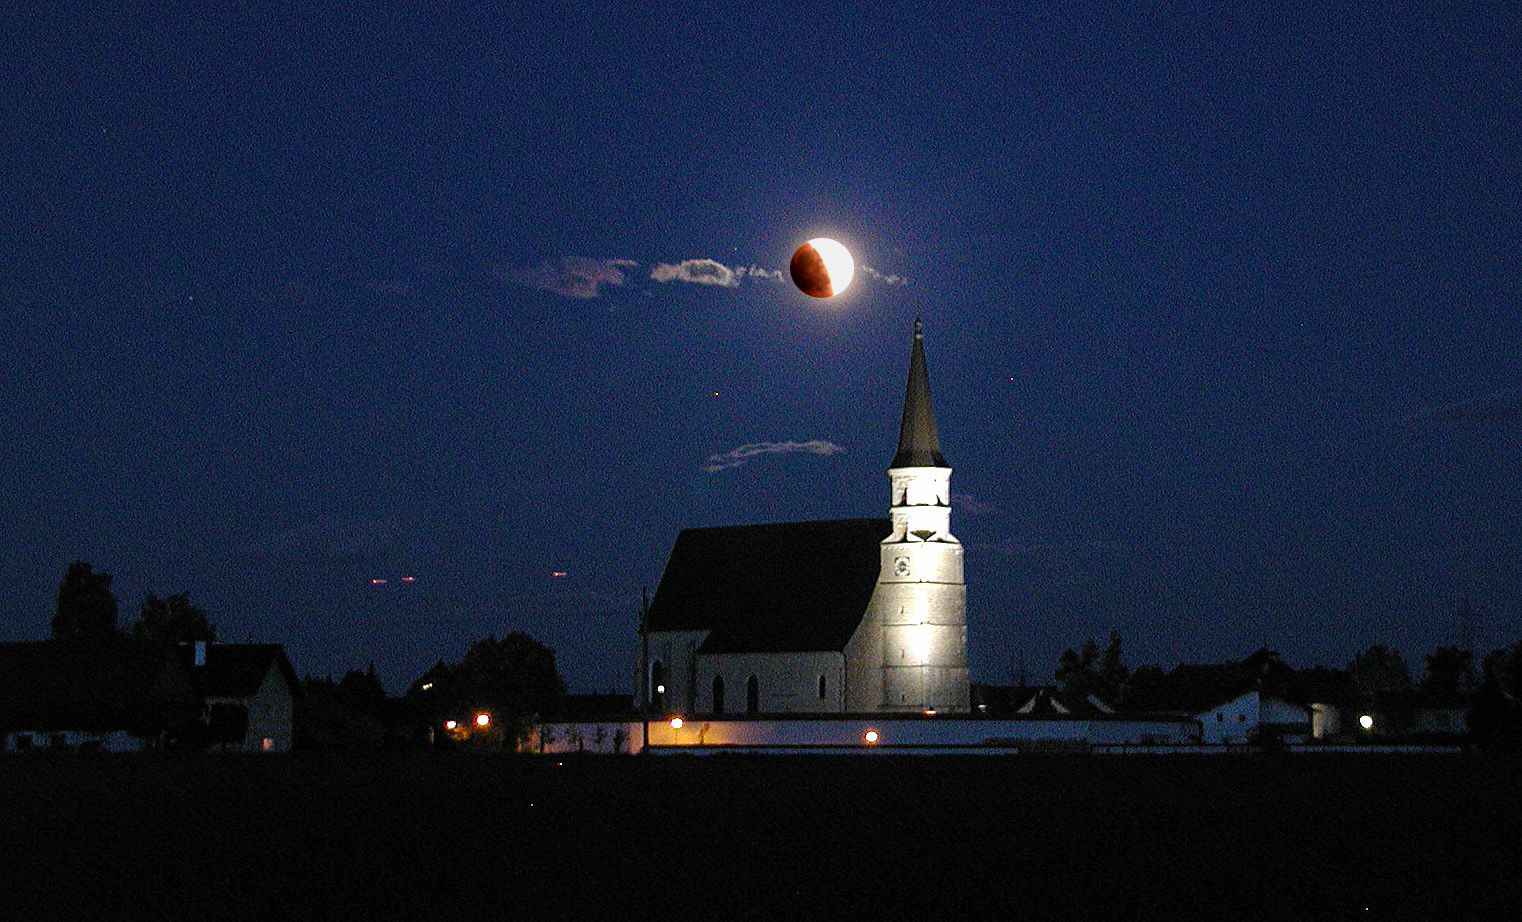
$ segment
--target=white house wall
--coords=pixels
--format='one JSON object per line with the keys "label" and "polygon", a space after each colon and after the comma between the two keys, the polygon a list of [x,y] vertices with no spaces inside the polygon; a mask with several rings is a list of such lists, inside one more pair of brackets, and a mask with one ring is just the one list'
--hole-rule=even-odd
{"label": "white house wall", "polygon": [[1202,743],[1245,743],[1249,735],[1256,727],[1259,721],[1259,693],[1255,689],[1196,716],[1201,725]]}
{"label": "white house wall", "polygon": [[[1318,713],[1279,698],[1262,696],[1257,690],[1251,690],[1208,711],[1195,715],[1200,722],[1202,743],[1244,743],[1250,741],[1262,725],[1288,726],[1301,725],[1311,728],[1313,737]],[[1303,735],[1286,739],[1303,741]]]}
{"label": "white house wall", "polygon": [[[649,659],[644,668],[651,671],[658,662],[664,671],[666,688],[661,709],[669,713],[693,712],[697,696],[697,650],[710,632],[705,630],[695,631],[674,631],[652,632],[648,635]],[[653,701],[657,694],[652,686],[650,692]],[[640,689],[648,688],[647,682],[641,682]]]}
{"label": "white house wall", "polygon": [[278,664],[272,663],[254,696],[248,700],[249,722],[244,745],[245,750],[282,752],[293,749],[294,703],[293,692]]}
{"label": "white house wall", "polygon": [[[825,651],[812,652],[737,654],[698,654],[697,702],[691,713],[715,714],[713,690],[715,676],[722,676],[724,683],[724,713],[737,715],[747,713],[748,684],[752,675],[757,679],[758,713],[833,713],[842,710],[843,700],[844,660],[842,654]],[[824,684],[825,696],[819,695],[821,678]]]}

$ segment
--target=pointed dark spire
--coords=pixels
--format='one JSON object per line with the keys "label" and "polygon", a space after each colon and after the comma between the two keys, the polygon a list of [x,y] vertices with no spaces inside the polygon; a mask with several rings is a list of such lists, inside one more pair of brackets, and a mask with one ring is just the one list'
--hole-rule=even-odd
{"label": "pointed dark spire", "polygon": [[940,449],[932,402],[923,343],[923,325],[916,317],[910,370],[902,418],[898,449],[890,468],[915,467],[950,467]]}

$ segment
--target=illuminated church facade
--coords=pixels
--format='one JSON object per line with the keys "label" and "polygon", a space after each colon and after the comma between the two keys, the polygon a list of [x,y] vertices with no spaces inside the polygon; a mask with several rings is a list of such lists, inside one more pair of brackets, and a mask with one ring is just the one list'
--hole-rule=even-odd
{"label": "illuminated church facade", "polygon": [[889,517],[690,529],[679,534],[657,591],[644,613],[640,651],[641,695],[652,714],[733,715],[912,713],[965,713],[969,706],[963,548],[950,529],[950,466],[941,450],[930,391],[922,325],[916,320],[897,452],[889,468]]}

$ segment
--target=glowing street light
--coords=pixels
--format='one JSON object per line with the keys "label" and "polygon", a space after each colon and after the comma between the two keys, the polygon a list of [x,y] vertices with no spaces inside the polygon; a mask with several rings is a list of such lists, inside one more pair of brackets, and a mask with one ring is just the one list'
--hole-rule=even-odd
{"label": "glowing street light", "polygon": [[864,734],[863,738],[865,743],[869,744],[875,744],[879,742],[880,736],[878,731],[874,729],[869,729]]}
{"label": "glowing street light", "polygon": [[451,719],[445,721],[444,725],[446,729],[451,730],[455,730],[458,726],[458,721]]}
{"label": "glowing street light", "polygon": [[476,726],[484,728],[490,725],[491,721],[490,714],[483,712],[477,714],[474,719]]}
{"label": "glowing street light", "polygon": [[681,729],[684,725],[684,721],[682,717],[678,716],[674,716],[670,720],[669,724],[672,729]]}
{"label": "glowing street light", "polygon": [[1372,729],[1374,725],[1374,719],[1371,715],[1365,714],[1360,716],[1358,721],[1361,728],[1367,731]]}

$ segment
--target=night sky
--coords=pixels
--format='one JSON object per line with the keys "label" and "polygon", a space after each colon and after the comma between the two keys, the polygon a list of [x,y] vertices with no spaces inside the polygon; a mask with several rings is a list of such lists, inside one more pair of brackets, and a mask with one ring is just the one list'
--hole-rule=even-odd
{"label": "night sky", "polygon": [[[483,636],[524,630],[553,647],[573,691],[631,688],[640,587],[654,588],[681,527],[884,515],[914,318],[922,316],[943,447],[953,467],[953,529],[965,544],[973,679],[1007,682],[1014,662],[1047,679],[1063,648],[1121,631],[1129,664],[1236,660],[1267,644],[1293,665],[1342,665],[1373,642],[1396,646],[1419,673],[1422,653],[1459,638],[1455,612],[1466,597],[1481,615],[1485,648],[1522,637],[1522,16],[1512,4],[652,4],[499,4],[507,9],[352,15],[349,4],[152,4],[153,15],[75,0],[0,15],[0,640],[46,637],[60,577],[74,558],[112,573],[126,626],[147,594],[188,591],[229,641],[283,641],[299,673],[335,674],[373,662],[391,692]],[[827,302],[807,298],[783,279],[794,246],[821,234],[845,242],[859,263],[851,288]]]}

